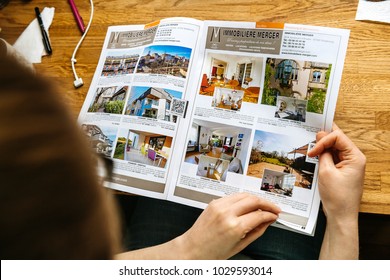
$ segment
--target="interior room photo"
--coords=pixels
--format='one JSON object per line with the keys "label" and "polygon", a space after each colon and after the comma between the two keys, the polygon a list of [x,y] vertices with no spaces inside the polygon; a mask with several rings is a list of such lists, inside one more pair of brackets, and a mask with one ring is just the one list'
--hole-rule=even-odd
{"label": "interior room photo", "polygon": [[243,90],[239,90],[226,88],[216,87],[214,91],[214,93],[212,103],[212,107],[221,108],[230,110],[239,111],[241,108],[244,92]]}
{"label": "interior room photo", "polygon": [[306,117],[307,101],[288,97],[280,96],[278,97],[277,98],[277,104],[275,113],[275,117],[278,118],[293,120],[297,121],[304,122],[306,121]]}
{"label": "interior room photo", "polygon": [[114,154],[113,158],[154,166],[156,167],[165,168],[167,162],[170,155],[172,141],[172,137],[158,134],[141,131],[131,130],[123,130],[119,132]]}
{"label": "interior room photo", "polygon": [[260,85],[263,72],[263,59],[259,58],[235,55],[220,54],[208,52],[202,71],[202,79],[199,94],[209,96],[213,96],[216,88],[225,88],[244,92],[242,102],[258,103],[260,90]]}
{"label": "interior room photo", "polygon": [[227,173],[229,170],[230,161],[228,160],[223,159],[204,155],[200,155],[199,158],[199,162],[197,172],[197,174],[195,175],[203,177],[220,181],[225,181],[226,179]]}
{"label": "interior room photo", "polygon": [[[207,161],[214,165],[222,164],[221,167],[225,165],[224,161],[228,162],[227,172],[232,172],[238,174],[243,174],[244,166],[248,153],[248,148],[251,131],[250,129],[242,128],[219,123],[217,123],[195,119],[192,124],[188,138],[187,150],[185,158],[185,162],[193,164],[202,165]],[[223,176],[221,175],[223,181],[227,175],[227,174]]]}
{"label": "interior room photo", "polygon": [[268,169],[264,169],[261,187],[261,190],[279,194],[292,197],[292,194],[296,178],[296,176],[292,174],[283,172],[280,172]]}

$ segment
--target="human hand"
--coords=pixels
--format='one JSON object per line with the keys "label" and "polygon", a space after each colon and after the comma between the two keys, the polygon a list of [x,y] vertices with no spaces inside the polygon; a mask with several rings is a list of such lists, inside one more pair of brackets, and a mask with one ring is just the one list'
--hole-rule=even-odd
{"label": "human hand", "polygon": [[360,204],[362,194],[366,159],[364,155],[348,137],[334,123],[332,133],[327,133],[322,131],[317,134],[317,142],[314,148],[308,152],[308,156],[313,157],[319,155],[319,190],[325,214],[326,214],[328,221],[340,222],[344,223],[350,221],[354,222],[357,220]]}
{"label": "human hand", "polygon": [[180,245],[187,254],[189,258],[202,259],[226,259],[238,253],[252,242],[262,235],[270,224],[276,220],[281,210],[277,206],[270,202],[246,193],[239,193],[212,201],[199,217],[193,226],[185,233],[179,237]]}

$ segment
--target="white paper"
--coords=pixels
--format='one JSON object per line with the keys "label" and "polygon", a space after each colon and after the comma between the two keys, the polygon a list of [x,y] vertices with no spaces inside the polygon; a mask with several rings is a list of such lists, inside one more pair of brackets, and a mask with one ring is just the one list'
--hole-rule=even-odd
{"label": "white paper", "polygon": [[[41,63],[41,57],[47,54],[43,43],[41,31],[37,19],[35,18],[24,31],[16,41],[13,47],[20,53],[31,63]],[[49,8],[45,7],[41,13],[43,23],[49,36],[48,30],[51,24],[54,17],[55,8],[53,7]],[[36,13],[33,10],[32,13]]]}
{"label": "white paper", "polygon": [[373,1],[361,0],[359,2],[355,20],[368,20],[373,21],[390,23],[390,0],[386,0],[377,2]]}

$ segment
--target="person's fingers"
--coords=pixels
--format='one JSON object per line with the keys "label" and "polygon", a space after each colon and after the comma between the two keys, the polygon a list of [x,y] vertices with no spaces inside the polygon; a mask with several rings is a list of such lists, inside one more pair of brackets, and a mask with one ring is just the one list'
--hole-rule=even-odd
{"label": "person's fingers", "polygon": [[276,221],[268,221],[270,222],[260,224],[255,228],[246,234],[245,236],[242,240],[246,246],[254,241],[264,234],[264,233],[269,226]]}
{"label": "person's fingers", "polygon": [[239,217],[239,231],[240,231],[245,235],[262,224],[266,223],[275,222],[278,217],[278,215],[274,213],[266,211],[257,210],[246,214]]}
{"label": "person's fingers", "polygon": [[[326,151],[320,155],[319,162],[319,169],[321,173],[323,172],[325,173],[334,171],[335,167],[334,159],[332,154],[330,151]],[[320,174],[321,177],[324,174]]]}
{"label": "person's fingers", "polygon": [[353,148],[355,146],[351,140],[339,129],[332,132],[325,136],[319,141],[316,143],[315,148],[316,146],[316,151],[320,153],[327,149],[332,148],[342,152],[350,153]]}
{"label": "person's fingers", "polygon": [[333,122],[332,127],[332,131],[339,130],[340,129],[337,125],[337,124]]}
{"label": "person's fingers", "polygon": [[[308,152],[308,156],[313,157],[317,156],[318,155],[322,152],[323,152],[322,147],[316,145],[309,151]],[[320,141],[321,139],[327,135],[328,135],[328,133],[324,131],[321,131],[316,134],[316,142]]]}
{"label": "person's fingers", "polygon": [[321,131],[317,133],[316,136],[316,141],[319,141],[324,137],[330,133],[323,131]]}
{"label": "person's fingers", "polygon": [[249,196],[249,194],[244,192],[240,192],[242,193],[237,193],[229,195],[226,196],[212,201],[212,203],[218,207],[230,206],[239,201]]}
{"label": "person's fingers", "polygon": [[263,199],[252,195],[248,195],[248,196],[238,201],[236,201],[232,206],[231,204],[232,209],[237,216],[240,216],[247,213],[258,210],[258,209],[271,212],[277,214],[281,212],[280,208],[273,203],[269,201]]}

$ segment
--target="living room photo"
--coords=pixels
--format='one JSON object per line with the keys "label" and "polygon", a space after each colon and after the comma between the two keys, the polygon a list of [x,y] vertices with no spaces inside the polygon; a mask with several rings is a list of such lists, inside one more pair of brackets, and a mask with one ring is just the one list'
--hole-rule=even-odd
{"label": "living room photo", "polygon": [[[227,95],[236,95],[236,104],[240,99],[240,102],[259,103],[260,85],[263,73],[263,58],[236,55],[232,55],[208,52],[205,61],[202,71],[202,78],[199,95],[214,96],[213,102],[213,106],[218,108],[221,103],[221,93],[215,94],[215,90],[222,87],[226,92],[230,92],[230,94],[225,94],[226,97],[222,99],[223,100],[230,97]],[[236,110],[237,105],[232,107],[232,110]],[[223,101],[221,105],[225,105]]]}
{"label": "living room photo", "polygon": [[244,164],[248,155],[248,149],[241,147],[248,147],[251,134],[251,130],[245,128],[232,126],[224,124],[195,119],[191,126],[187,142],[187,149],[185,159],[185,163],[199,165],[195,175],[221,181],[225,181],[232,174],[243,174],[245,168]]}

